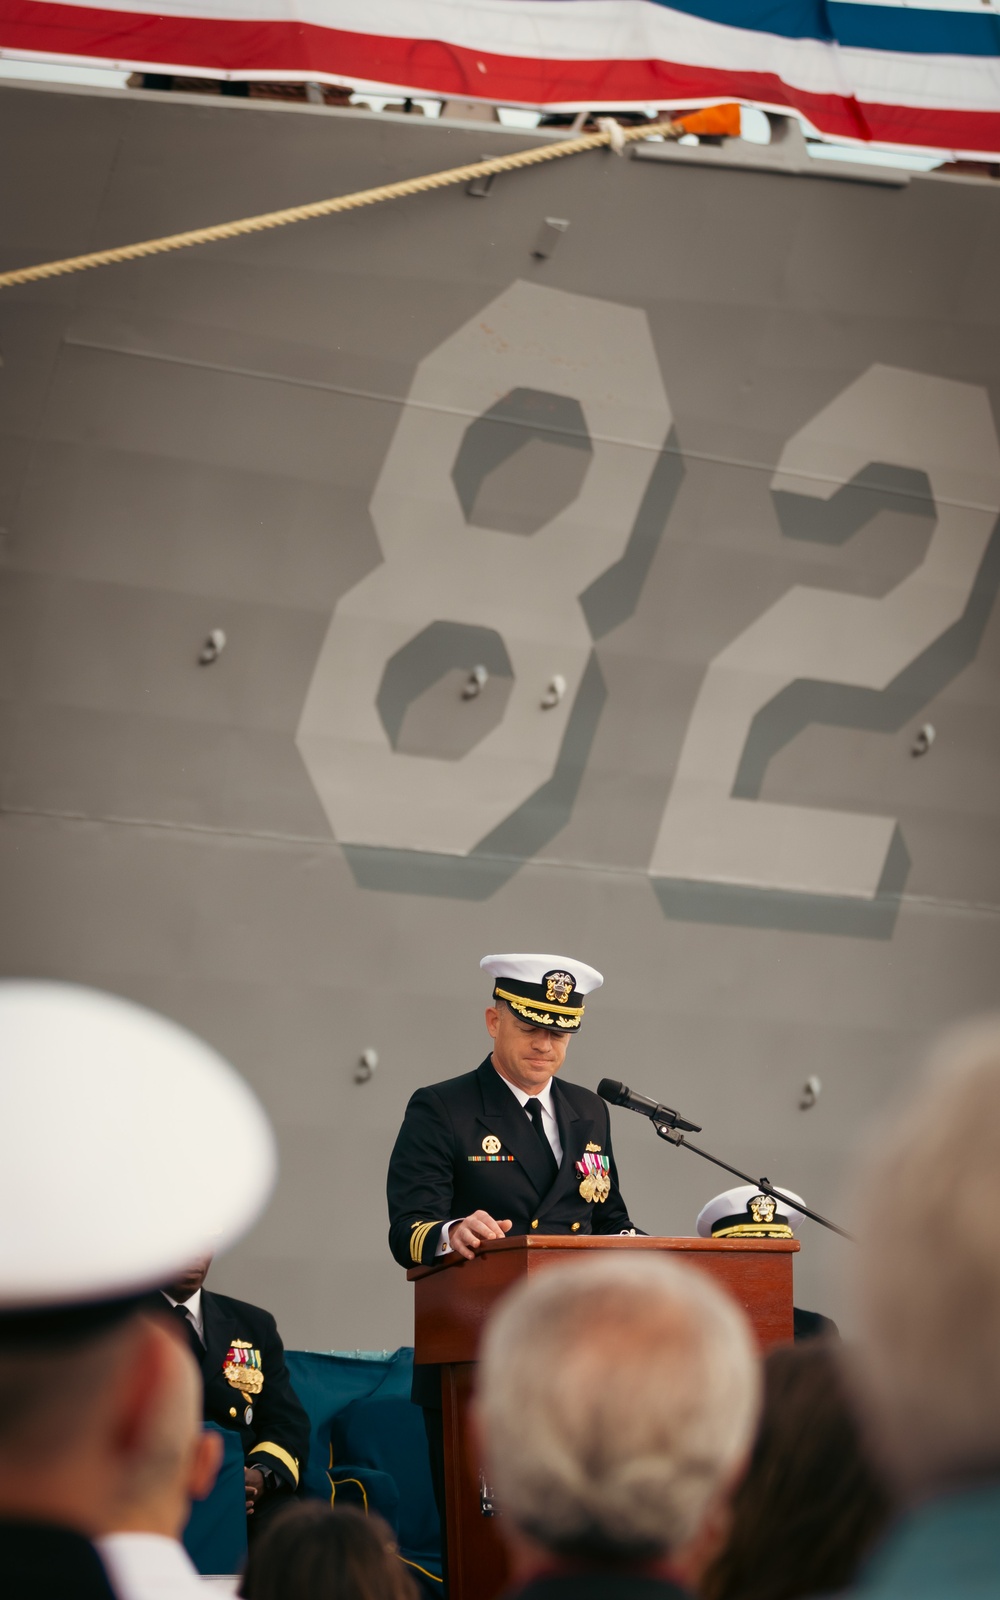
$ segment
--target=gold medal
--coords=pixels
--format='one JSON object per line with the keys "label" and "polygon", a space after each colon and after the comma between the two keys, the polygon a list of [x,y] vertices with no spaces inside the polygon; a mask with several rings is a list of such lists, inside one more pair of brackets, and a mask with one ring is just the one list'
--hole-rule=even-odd
{"label": "gold medal", "polygon": [[602,1171],[595,1176],[595,1198],[600,1203],[604,1203],[610,1194],[611,1190],[611,1181],[607,1172]]}
{"label": "gold medal", "polygon": [[246,1407],[244,1419],[248,1426],[253,1414],[252,1397],[262,1392],[264,1381],[260,1352],[251,1345],[249,1341],[234,1340],[227,1353],[222,1372],[228,1383],[241,1394]]}
{"label": "gold medal", "polygon": [[223,1369],[223,1373],[230,1385],[245,1395],[255,1395],[260,1393],[263,1387],[264,1378],[262,1373],[259,1369],[240,1364],[227,1363]]}
{"label": "gold medal", "polygon": [[488,1155],[497,1155],[501,1150],[501,1141],[496,1135],[489,1135],[482,1140],[482,1150]]}
{"label": "gold medal", "polygon": [[589,1172],[580,1183],[578,1192],[587,1203],[593,1203],[597,1195],[597,1179],[594,1173]]}

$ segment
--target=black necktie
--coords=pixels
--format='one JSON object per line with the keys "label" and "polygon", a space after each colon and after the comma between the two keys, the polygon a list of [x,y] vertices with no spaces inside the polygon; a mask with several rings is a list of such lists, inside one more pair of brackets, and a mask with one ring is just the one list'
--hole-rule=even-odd
{"label": "black necktie", "polygon": [[525,1109],[533,1126],[536,1135],[548,1159],[552,1176],[555,1177],[558,1171],[558,1161],[546,1135],[543,1123],[542,1107],[537,1097],[529,1097],[526,1103]]}
{"label": "black necktie", "polygon": [[172,1314],[183,1326],[187,1341],[200,1367],[204,1354],[204,1347],[192,1320],[185,1306],[181,1304],[172,1305],[168,1302],[168,1308]]}

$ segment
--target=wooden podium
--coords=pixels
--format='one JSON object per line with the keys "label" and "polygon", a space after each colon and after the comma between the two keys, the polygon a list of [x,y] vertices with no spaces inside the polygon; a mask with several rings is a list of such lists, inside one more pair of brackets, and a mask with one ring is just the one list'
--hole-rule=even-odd
{"label": "wooden podium", "polygon": [[763,1349],[793,1338],[792,1257],[799,1248],[797,1240],[728,1240],[615,1236],[530,1235],[485,1244],[471,1261],[452,1255],[431,1266],[411,1269],[406,1276],[415,1284],[415,1363],[441,1366],[446,1485],[448,1559],[450,1600],[489,1600],[504,1589],[507,1577],[506,1553],[496,1527],[491,1492],[473,1447],[468,1428],[468,1411],[481,1332],[491,1309],[508,1289],[538,1271],[608,1250],[674,1251],[698,1269],[708,1271],[745,1309]]}

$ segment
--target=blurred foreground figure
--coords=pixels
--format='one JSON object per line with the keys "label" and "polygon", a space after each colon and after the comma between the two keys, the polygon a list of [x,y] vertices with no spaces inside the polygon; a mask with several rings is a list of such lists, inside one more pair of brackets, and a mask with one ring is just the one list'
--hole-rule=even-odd
{"label": "blurred foreground figure", "polygon": [[996,1232],[1000,1206],[1000,1022],[977,1024],[946,1037],[913,1104],[874,1150],[863,1198],[864,1214],[879,1224],[862,1230],[858,1267],[862,1340],[859,1356],[863,1414],[870,1425],[872,1442],[908,1510],[874,1559],[859,1592],[872,1597],[918,1593],[926,1599],[1000,1593],[1000,1260]]}
{"label": "blurred foreground figure", "polygon": [[889,1499],[868,1462],[840,1372],[839,1348],[834,1342],[810,1340],[807,1344],[773,1350],[764,1363],[764,1405],[749,1468],[733,1498],[733,1523],[724,1549],[706,1573],[699,1588],[704,1600],[790,1600],[839,1592],[854,1580],[860,1565],[889,1519]]}
{"label": "blurred foreground figure", "polygon": [[[262,1110],[244,1083],[215,1052],[173,1023],[114,997],[60,984],[0,982],[0,1356],[0,1589],[5,1600],[91,1600],[132,1594],[112,1586],[92,1541],[131,1526],[140,1501],[147,1507],[162,1483],[157,1474],[181,1452],[185,1487],[174,1476],[174,1497],[182,1499],[210,1467],[190,1430],[191,1356],[165,1322],[141,1314],[141,1298],[197,1255],[234,1240],[255,1219],[269,1191],[274,1171],[273,1139]],[[228,1130],[224,1145],[215,1136],[220,1125]]]}
{"label": "blurred foreground figure", "polygon": [[367,1515],[354,1509],[335,1510],[322,1502],[312,1501],[282,1508],[253,1547],[240,1591],[245,1600],[417,1600],[418,1589],[396,1551],[390,1527],[377,1515]]}
{"label": "blurred foreground figure", "polygon": [[478,1376],[477,1426],[522,1600],[667,1600],[694,1586],[726,1533],[728,1493],[746,1462],[758,1410],[759,1370],[749,1329],[738,1307],[697,1269],[658,1259],[622,1256],[549,1271],[507,1297],[487,1329]]}
{"label": "blurred foreground figure", "polygon": [[193,1500],[205,1498],[213,1486],[222,1457],[222,1443],[217,1434],[202,1431],[201,1375],[186,1345],[168,1328],[152,1323],[161,1341],[163,1372],[156,1405],[150,1407],[146,1419],[144,1448],[136,1457],[111,1516],[113,1530],[97,1538],[97,1548],[119,1600],[202,1600],[203,1582],[180,1541]]}

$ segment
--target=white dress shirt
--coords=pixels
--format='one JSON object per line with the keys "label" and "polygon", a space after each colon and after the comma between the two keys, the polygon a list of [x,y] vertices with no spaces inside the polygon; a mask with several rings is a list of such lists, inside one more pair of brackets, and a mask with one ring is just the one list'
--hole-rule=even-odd
{"label": "white dress shirt", "polygon": [[[543,1089],[533,1096],[512,1083],[494,1067],[495,1071],[522,1107],[526,1107],[529,1099],[537,1097],[542,1113],[542,1126],[557,1163],[561,1165],[563,1153],[557,1119],[552,1100],[552,1077],[548,1080]],[[435,1254],[439,1256],[450,1252],[450,1229],[459,1219],[453,1219],[443,1226]]]}
{"label": "white dress shirt", "polygon": [[136,1532],[121,1532],[104,1536],[95,1542],[118,1600],[204,1600],[204,1591],[200,1576],[180,1542],[159,1534]]}
{"label": "white dress shirt", "polygon": [[556,1114],[552,1098],[552,1077],[548,1080],[544,1088],[533,1097],[498,1073],[502,1078],[507,1087],[522,1107],[526,1107],[529,1098],[537,1098],[542,1111],[542,1120],[543,1128],[558,1165],[561,1165],[563,1153]]}
{"label": "white dress shirt", "polygon": [[200,1287],[187,1301],[178,1302],[163,1290],[164,1297],[170,1305],[174,1307],[181,1305],[186,1312],[197,1334],[203,1345],[205,1344],[204,1325],[202,1306],[202,1291]]}

